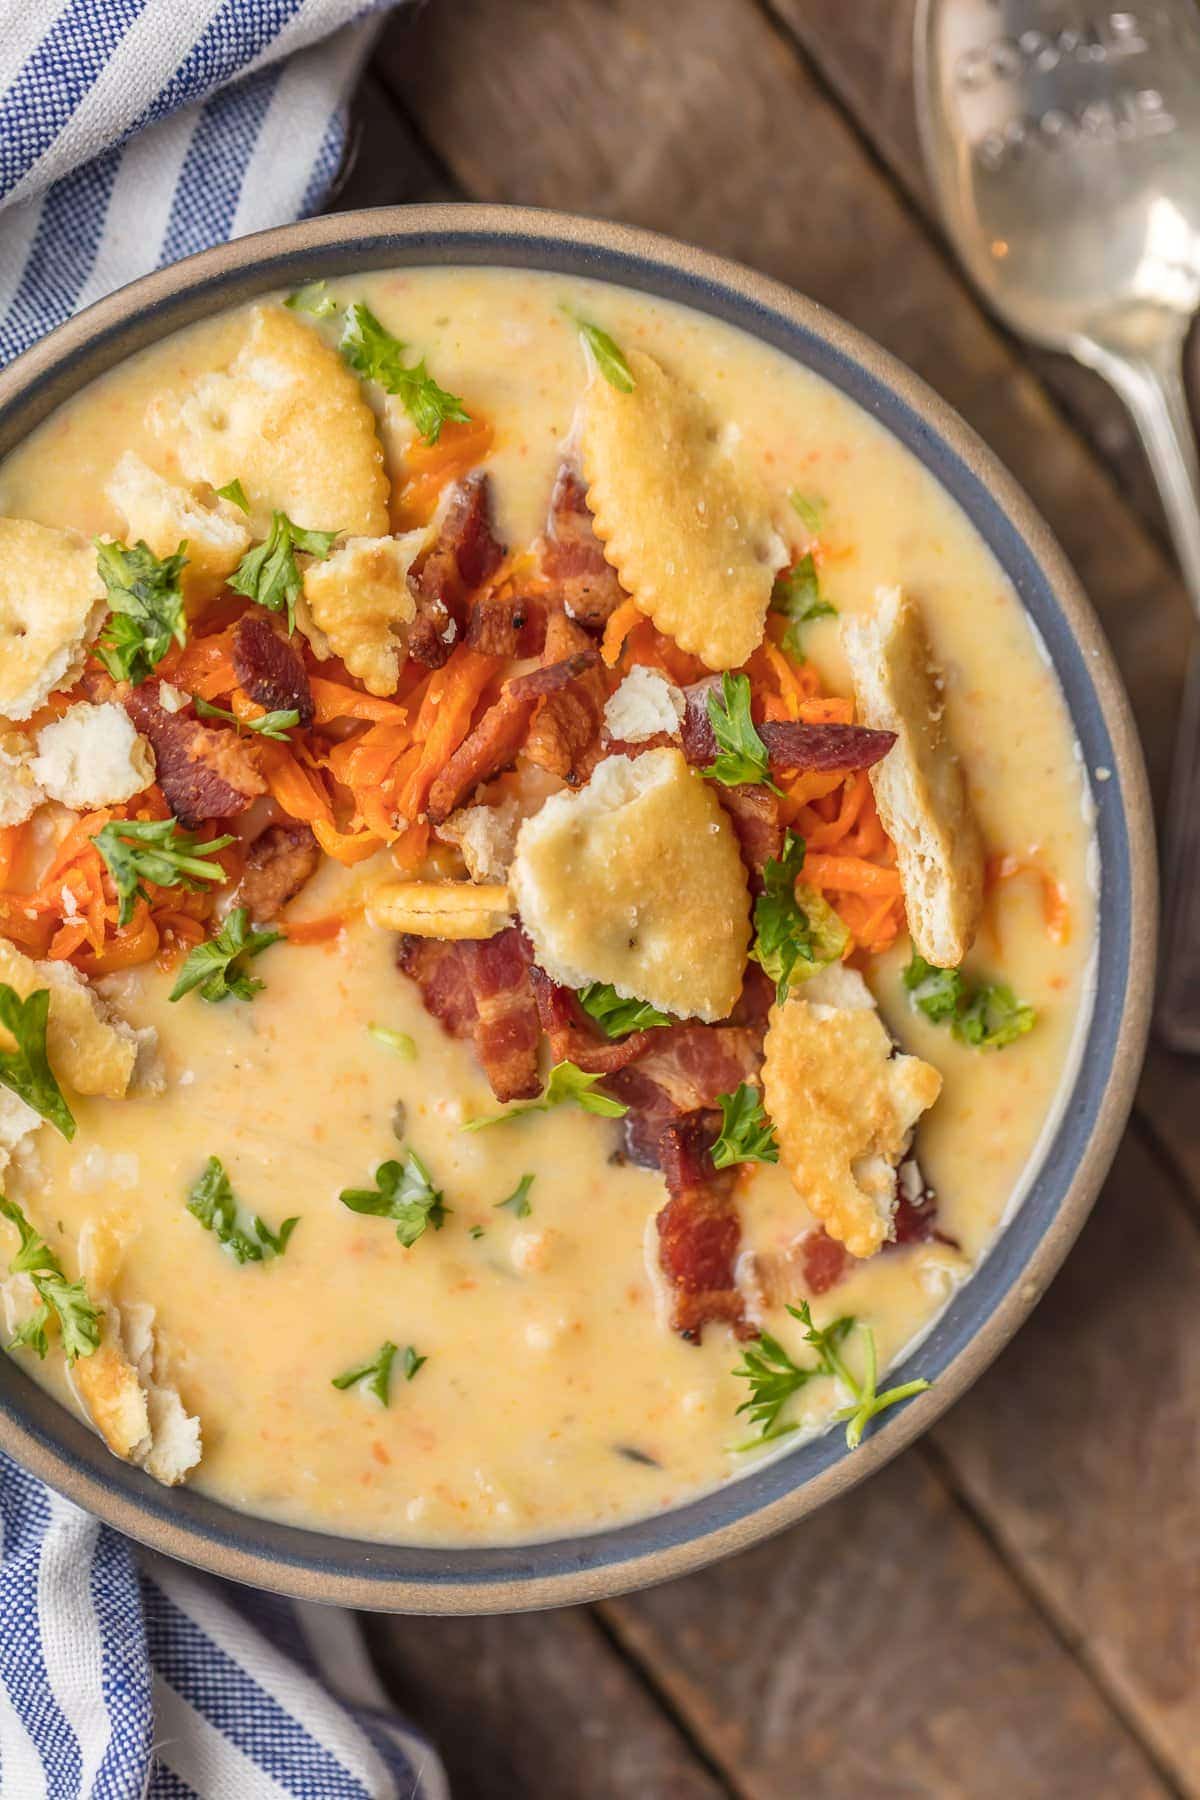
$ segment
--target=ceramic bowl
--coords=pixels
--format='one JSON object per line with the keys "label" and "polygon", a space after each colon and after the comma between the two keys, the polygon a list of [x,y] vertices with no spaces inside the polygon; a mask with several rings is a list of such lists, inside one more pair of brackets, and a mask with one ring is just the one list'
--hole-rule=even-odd
{"label": "ceramic bowl", "polygon": [[0,375],[0,456],[60,403],[134,351],[219,309],[304,280],[396,266],[491,265],[598,278],[682,303],[740,327],[817,372],[877,419],[927,467],[973,522],[1012,582],[1042,638],[1066,696],[1087,771],[1112,772],[1092,785],[1099,850],[1099,936],[1093,1016],[1075,1082],[1023,1201],[983,1264],[893,1378],[927,1377],[932,1389],[880,1423],[852,1455],[836,1430],[670,1512],[594,1533],[513,1547],[442,1549],[391,1546],[326,1535],[247,1516],[187,1488],[168,1490],[111,1457],[91,1431],[35,1385],[14,1361],[0,1357],[0,1444],[28,1469],[129,1536],[183,1561],[267,1589],[379,1610],[479,1613],[584,1601],[682,1574],[764,1539],[867,1477],[929,1427],[987,1367],[1039,1298],[1086,1218],[1124,1126],[1146,1037],[1154,953],[1155,885],[1152,824],[1142,759],[1126,699],[1098,622],[1049,530],[1010,476],[949,407],[885,352],[827,311],[758,274],[652,234],[547,212],[447,204],[330,216],[239,240],[148,276],[64,324]]}

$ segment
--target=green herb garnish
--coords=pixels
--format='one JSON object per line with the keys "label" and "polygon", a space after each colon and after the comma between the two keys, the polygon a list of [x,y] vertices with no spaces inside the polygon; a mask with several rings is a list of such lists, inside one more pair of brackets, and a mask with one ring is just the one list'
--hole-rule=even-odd
{"label": "green herb garnish", "polygon": [[282,932],[248,927],[248,914],[244,907],[230,912],[219,932],[211,939],[197,946],[188,954],[169,998],[176,1002],[197,988],[202,1000],[216,1004],[231,996],[250,1002],[265,984],[247,973],[247,963],[283,937]]}
{"label": "green herb garnish", "polygon": [[715,736],[718,752],[715,762],[703,770],[704,775],[725,785],[763,783],[776,792],[780,791],[769,778],[769,753],[751,718],[751,686],[747,675],[726,672],[722,676],[721,694],[710,688],[706,701],[707,713]]}
{"label": "green herb garnish", "polygon": [[518,1218],[530,1217],[532,1210],[528,1195],[535,1178],[533,1174],[526,1174],[521,1177],[515,1191],[496,1205],[496,1209],[508,1209]]}
{"label": "green herb garnish", "polygon": [[217,495],[235,505],[248,514],[250,509],[248,500],[243,487],[239,479],[235,478],[224,486],[216,489]]}
{"label": "green herb garnish", "polygon": [[411,1248],[430,1225],[440,1231],[450,1210],[445,1206],[442,1192],[433,1186],[430,1174],[418,1155],[410,1149],[402,1163],[394,1160],[384,1161],[375,1172],[375,1189],[344,1189],[339,1196],[341,1203],[356,1213],[387,1218],[396,1222],[398,1239],[404,1247]]}
{"label": "green herb garnish", "polygon": [[20,1248],[9,1264],[10,1274],[28,1274],[40,1300],[37,1309],[17,1327],[7,1349],[27,1347],[44,1359],[49,1347],[46,1328],[52,1316],[58,1321],[64,1353],[69,1363],[93,1354],[99,1345],[102,1311],[90,1301],[82,1281],[68,1283],[56,1255],[29,1223],[19,1206],[0,1194],[0,1214],[14,1224],[20,1236]]}
{"label": "green herb garnish", "polygon": [[405,1060],[415,1060],[417,1052],[415,1040],[409,1034],[371,1022],[368,1026],[368,1033],[378,1042]]}
{"label": "green herb garnish", "polygon": [[149,900],[143,882],[166,888],[181,886],[196,891],[207,882],[222,882],[227,876],[222,865],[206,860],[236,841],[230,834],[200,842],[197,836],[182,829],[174,817],[163,820],[115,820],[104,826],[92,840],[107,866],[119,898],[118,924],[123,927],[132,919],[138,897]]}
{"label": "green herb garnish", "polygon": [[710,1152],[714,1166],[720,1168],[748,1162],[777,1163],[779,1154],[774,1128],[764,1111],[759,1090],[750,1084],[741,1083],[733,1093],[719,1095],[717,1101],[722,1113],[722,1130]]}
{"label": "green herb garnish", "polygon": [[577,327],[581,338],[590,351],[600,372],[613,388],[625,393],[632,392],[637,384],[623,353],[612,337],[600,327],[576,314],[568,313]]}
{"label": "green herb garnish", "polygon": [[777,985],[777,1000],[782,1004],[786,999],[793,980],[807,978],[842,957],[850,935],[835,911],[816,890],[798,883],[805,859],[805,841],[789,830],[785,833],[782,859],[768,859],[763,872],[763,890],[754,903],[755,938],[750,954]]}
{"label": "green herb garnish", "polygon": [[337,303],[329,293],[326,280],[320,279],[303,284],[285,299],[284,304],[291,309],[304,312],[320,320],[333,316],[337,310]]}
{"label": "green herb garnish", "polygon": [[817,496],[805,494],[793,488],[788,495],[790,504],[810,532],[814,534],[819,532],[824,522],[825,502]]}
{"label": "green herb garnish", "polygon": [[668,1016],[645,1001],[621,998],[611,984],[594,982],[578,990],[578,998],[583,1008],[609,1039],[621,1039],[638,1030],[669,1026],[671,1022]]}
{"label": "green herb garnish", "polygon": [[284,1253],[299,1219],[293,1216],[285,1220],[276,1233],[258,1216],[253,1217],[251,1231],[244,1230],[238,1222],[239,1203],[220,1157],[210,1156],[204,1170],[189,1190],[187,1210],[208,1230],[214,1233],[223,1248],[227,1249],[238,1263],[261,1262]]}
{"label": "green herb garnish", "polygon": [[1019,1001],[1007,983],[985,983],[969,991],[960,970],[937,968],[915,952],[902,977],[910,996],[911,1003],[934,1023],[949,1023],[955,1039],[973,1048],[1002,1049],[1030,1031],[1036,1023],[1036,1010],[1030,1004]]}
{"label": "green herb garnish", "polygon": [[[385,1408],[389,1403],[389,1388],[392,1369],[399,1347],[390,1341],[385,1341],[374,1358],[361,1366],[347,1371],[332,1379],[332,1385],[339,1390],[345,1390],[364,1381],[368,1388]],[[428,1358],[418,1354],[413,1346],[408,1345],[403,1352],[402,1368],[405,1379],[410,1382]]]}
{"label": "green herb garnish", "polygon": [[430,444],[436,444],[445,421],[469,422],[471,417],[460,398],[441,388],[428,372],[423,358],[409,367],[402,361],[407,345],[388,331],[365,304],[359,302],[348,307],[339,347],[344,358],[357,373],[380,384],[386,391],[397,396],[421,436]]}
{"label": "green herb garnish", "polygon": [[627,1106],[601,1093],[593,1091],[601,1075],[586,1073],[571,1061],[565,1060],[552,1067],[545,1091],[539,1100],[511,1106],[504,1111],[471,1120],[461,1128],[466,1131],[476,1131],[527,1114],[546,1111],[560,1104],[573,1101],[586,1111],[607,1117],[622,1117],[629,1111]]}
{"label": "green herb garnish", "polygon": [[219,718],[231,723],[239,730],[246,730],[276,741],[288,742],[288,730],[299,724],[300,715],[297,709],[269,711],[259,718],[241,720],[233,713],[206,701],[197,695],[194,700],[195,711],[201,716]]}
{"label": "green herb garnish", "polygon": [[231,589],[270,611],[286,613],[288,630],[293,632],[295,624],[295,605],[302,592],[303,580],[295,555],[297,550],[320,560],[327,559],[339,532],[304,529],[294,524],[284,512],[274,511],[268,538],[245,553],[227,583]]}
{"label": "green herb garnish", "polygon": [[0,1023],[15,1041],[14,1049],[0,1048],[0,1085],[12,1092],[70,1141],[75,1135],[76,1123],[48,1060],[46,1038],[51,995],[49,989],[36,990],[23,999],[10,985],[0,982]]}
{"label": "green herb garnish", "polygon": [[802,663],[806,660],[800,631],[806,623],[824,616],[837,616],[837,609],[821,596],[816,568],[811,554],[806,554],[794,566],[777,577],[771,594],[770,609],[786,617],[790,621],[781,638],[781,648],[797,662]]}
{"label": "green herb garnish", "polygon": [[150,675],[175,642],[182,647],[186,641],[186,622],[180,578],[187,561],[185,540],[172,555],[160,560],[141,539],[132,548],[120,542],[96,539],[97,568],[106,589],[111,613],[96,644],[96,652],[112,679],[138,685]]}
{"label": "green herb garnish", "polygon": [[[852,1317],[841,1317],[825,1328],[815,1327],[807,1301],[797,1307],[787,1306],[787,1312],[805,1326],[804,1341],[818,1353],[815,1365],[799,1367],[777,1340],[764,1332],[733,1374],[750,1383],[750,1398],[737,1408],[762,1428],[757,1437],[738,1449],[748,1449],[797,1429],[793,1424],[777,1425],[778,1415],[789,1398],[810,1380],[823,1375],[838,1380],[853,1398],[833,1416],[836,1422],[846,1423],[846,1447],[856,1450],[871,1419],[893,1405],[928,1389],[931,1383],[922,1378],[877,1393],[877,1357],[873,1331]],[[854,1328],[862,1334],[865,1347],[865,1371],[860,1379],[853,1374],[841,1354],[843,1343]]]}

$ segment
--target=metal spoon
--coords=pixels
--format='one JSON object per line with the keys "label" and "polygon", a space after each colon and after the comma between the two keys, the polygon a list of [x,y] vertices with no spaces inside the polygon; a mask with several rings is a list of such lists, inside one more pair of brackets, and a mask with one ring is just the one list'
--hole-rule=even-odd
{"label": "metal spoon", "polygon": [[[1105,377],[1128,405],[1158,486],[1187,588],[1200,617],[1200,463],[1183,384],[1181,351],[1200,298],[1200,12],[1194,0],[1150,0],[1142,11],[1082,14],[1079,0],[917,0],[915,52],[918,109],[926,160],[951,239],[984,296],[1009,325],[1039,345],[1070,354]],[[1200,1053],[1200,644],[1197,639],[1186,680],[1167,828],[1164,936],[1157,1018],[1159,1034],[1174,1049]]]}

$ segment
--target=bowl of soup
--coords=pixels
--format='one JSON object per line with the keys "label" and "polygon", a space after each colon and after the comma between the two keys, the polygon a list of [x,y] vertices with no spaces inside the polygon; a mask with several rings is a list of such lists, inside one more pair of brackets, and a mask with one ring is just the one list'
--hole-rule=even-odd
{"label": "bowl of soup", "polygon": [[268,1589],[382,1609],[480,1612],[588,1599],[689,1570],[782,1528],[876,1469],[968,1388],[1036,1302],[1085,1218],[1122,1130],[1145,1037],[1153,952],[1154,870],[1144,771],[1126,703],[1097,623],[1047,529],[990,454],[928,388],[834,316],[760,276],[646,233],[537,212],[454,206],[347,214],[241,240],[135,283],[55,332],[0,376],[0,1277],[9,1352],[0,1369],[0,1443],[25,1466],[138,1541]]}

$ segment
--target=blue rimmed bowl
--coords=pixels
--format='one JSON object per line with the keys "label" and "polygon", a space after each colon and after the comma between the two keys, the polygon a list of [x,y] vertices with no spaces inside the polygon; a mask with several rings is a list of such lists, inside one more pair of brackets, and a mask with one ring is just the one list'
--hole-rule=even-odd
{"label": "blue rimmed bowl", "polygon": [[0,1359],[0,1444],[33,1473],[136,1540],[192,1564],[250,1584],[318,1600],[391,1611],[482,1613],[585,1601],[682,1574],[763,1539],[858,1483],[911,1442],[963,1393],[1011,1337],[1052,1278],[1089,1212],[1125,1124],[1146,1038],[1153,977],[1156,901],[1152,819],[1142,759],[1127,701],[1097,620],[1047,526],[1002,466],[954,413],[902,365],[835,316],[763,276],[653,234],[542,211],[448,204],[337,215],[241,239],[144,278],[53,332],[0,375],[0,456],[7,454],[55,407],[134,352],[205,316],[298,281],[401,266],[499,266],[597,278],[678,302],[742,328],[818,373],[883,424],[933,475],[966,513],[1009,577],[1047,647],[1068,704],[1086,769],[1112,772],[1093,788],[1100,871],[1096,988],[1086,1046],[1057,1126],[1019,1207],[985,1260],[894,1378],[929,1378],[932,1389],[880,1424],[852,1456],[833,1432],[673,1511],[591,1534],[496,1549],[407,1548],[326,1535],[245,1515],[189,1489],[168,1490],[110,1455],[95,1435],[7,1359]]}

